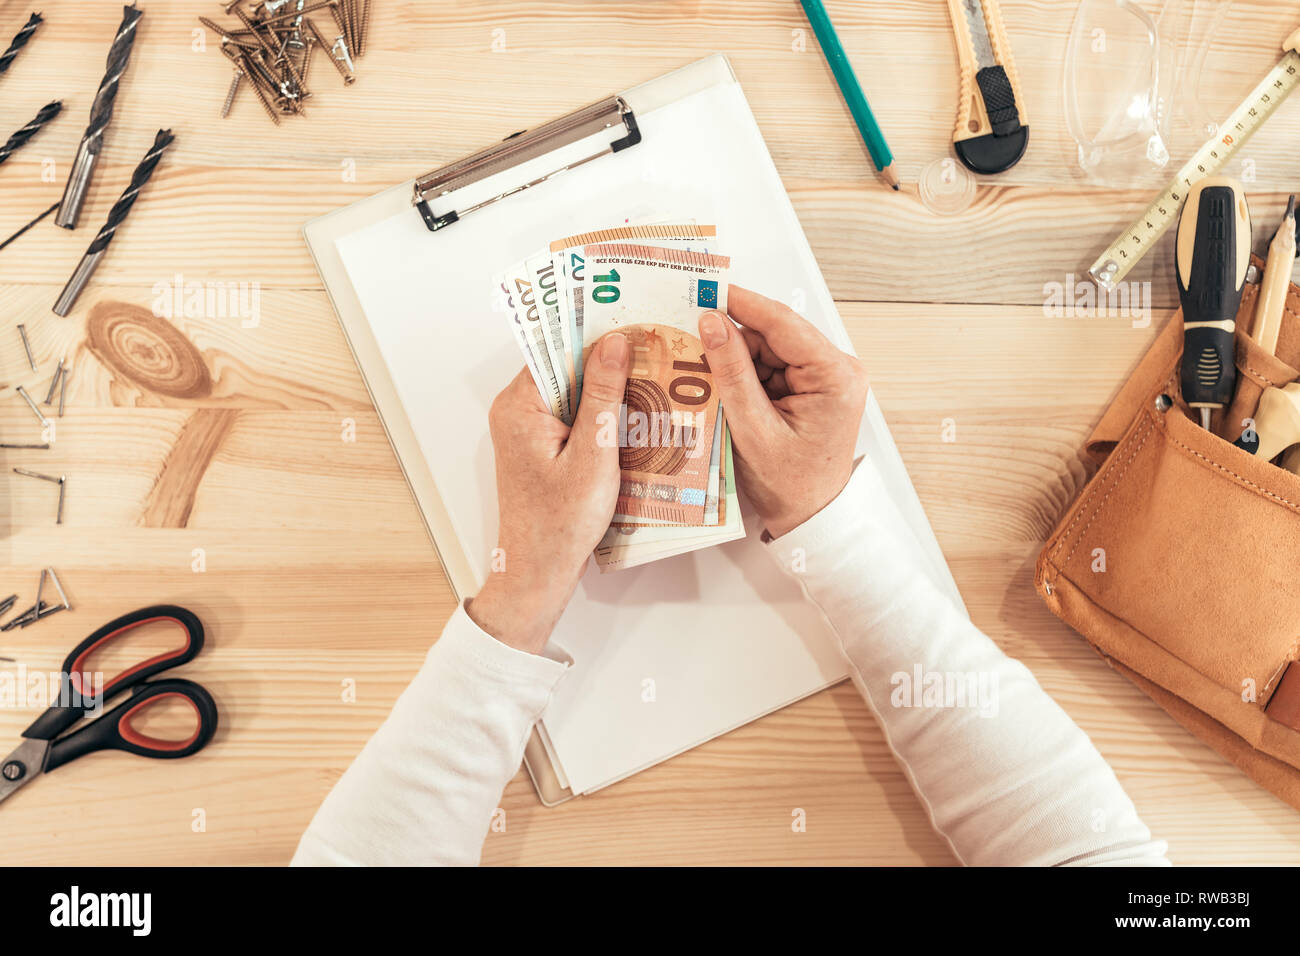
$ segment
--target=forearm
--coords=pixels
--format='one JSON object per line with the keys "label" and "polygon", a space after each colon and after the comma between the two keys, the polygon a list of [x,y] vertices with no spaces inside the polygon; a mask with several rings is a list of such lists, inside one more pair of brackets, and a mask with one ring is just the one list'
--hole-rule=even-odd
{"label": "forearm", "polygon": [[457,609],[411,684],[399,698],[390,715],[330,792],[303,836],[293,860],[293,865],[472,865],[478,862],[481,846],[504,786],[518,769],[527,738],[566,668],[562,663],[508,647],[479,629],[462,608]]}
{"label": "forearm", "polygon": [[1112,771],[1085,735],[1037,683],[1024,665],[1003,655],[901,551],[878,512],[893,507],[870,462],[863,461],[840,497],[799,528],[768,546],[824,612],[841,642],[855,683],[878,718],[895,753],[939,831],[962,862],[980,865],[1041,865],[1071,863],[1164,863],[1165,843],[1153,841]]}

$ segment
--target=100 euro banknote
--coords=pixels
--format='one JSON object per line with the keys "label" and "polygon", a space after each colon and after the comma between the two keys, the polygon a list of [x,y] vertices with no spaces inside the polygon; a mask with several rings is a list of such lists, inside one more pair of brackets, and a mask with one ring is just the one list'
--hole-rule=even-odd
{"label": "100 euro banknote", "polygon": [[566,386],[561,381],[547,345],[547,331],[542,321],[543,312],[537,289],[525,262],[520,262],[509,269],[497,280],[504,296],[504,304],[512,319],[512,330],[524,356],[531,375],[545,403],[553,415],[563,418],[568,406],[563,397]]}

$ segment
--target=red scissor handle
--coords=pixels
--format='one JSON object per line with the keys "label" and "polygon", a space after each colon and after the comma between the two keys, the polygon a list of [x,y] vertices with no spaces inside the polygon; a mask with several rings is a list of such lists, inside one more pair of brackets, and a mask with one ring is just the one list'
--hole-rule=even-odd
{"label": "red scissor handle", "polygon": [[[197,616],[187,609],[171,605],[157,605],[131,612],[108,623],[91,634],[72,650],[63,664],[62,697],[23,732],[24,737],[51,740],[80,720],[91,707],[102,706],[122,691],[140,684],[159,672],[188,662],[198,654],[204,643],[204,629]],[[176,649],[157,655],[128,668],[106,683],[101,691],[86,684],[87,662],[91,654],[134,629],[158,621],[171,621],[184,631],[185,642]]]}
{"label": "red scissor handle", "polygon": [[204,645],[204,629],[197,616],[187,609],[171,605],[158,605],[131,612],[108,623],[84,639],[67,657],[63,666],[64,672],[74,678],[74,688],[87,695],[95,689],[80,687],[80,676],[87,672],[86,663],[91,654],[132,630],[159,621],[172,621],[184,631],[185,642],[179,647],[143,661],[118,674],[103,687],[103,699],[107,701],[123,690],[145,680],[152,675],[192,660]]}
{"label": "red scissor handle", "polygon": [[[170,759],[188,756],[202,749],[211,739],[217,727],[217,711],[214,700],[202,686],[183,679],[169,679],[149,682],[139,686],[131,696],[116,707],[66,737],[55,740],[49,749],[43,770],[48,772],[82,755],[101,750],[116,749],[151,758]],[[170,699],[182,699],[194,709],[196,720],[195,729],[187,739],[172,740],[156,738],[140,732],[131,723],[151,706]]]}

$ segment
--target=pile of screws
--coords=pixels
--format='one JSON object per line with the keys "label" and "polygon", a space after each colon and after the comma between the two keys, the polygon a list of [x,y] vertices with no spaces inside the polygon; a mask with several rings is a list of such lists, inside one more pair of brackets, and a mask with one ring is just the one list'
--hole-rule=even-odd
{"label": "pile of screws", "polygon": [[[72,607],[53,567],[41,569],[36,601],[32,607],[18,614],[0,627],[0,632],[7,632],[15,628],[24,628],[55,613],[66,610],[71,610]],[[52,583],[59,596],[60,603],[48,604],[42,598],[47,576]],[[12,609],[17,599],[16,593],[0,602],[0,615],[7,613]]]}
{"label": "pile of screws", "polygon": [[[312,95],[306,85],[313,53],[318,46],[324,51],[347,85],[355,81],[355,59],[364,54],[372,0],[260,0],[245,11],[237,0],[227,4],[226,12],[238,18],[242,28],[225,28],[205,17],[199,17],[200,24],[222,37],[222,53],[231,61],[235,72],[220,115],[227,116],[241,88],[249,84],[266,113],[278,126],[281,115],[305,115],[304,102]],[[306,14],[328,8],[338,31],[332,43]]]}

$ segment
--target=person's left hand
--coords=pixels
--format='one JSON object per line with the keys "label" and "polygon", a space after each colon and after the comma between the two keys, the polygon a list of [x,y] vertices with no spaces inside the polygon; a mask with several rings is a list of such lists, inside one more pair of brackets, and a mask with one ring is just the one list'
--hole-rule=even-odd
{"label": "person's left hand", "polygon": [[533,653],[540,652],[578,583],[591,553],[607,530],[616,508],[620,475],[617,424],[629,369],[629,346],[625,336],[614,332],[600,339],[585,363],[582,395],[572,429],[549,412],[526,368],[495,398],[488,419],[495,453],[499,515],[499,558],[482,591],[467,606],[467,611],[481,628],[504,643]]}

